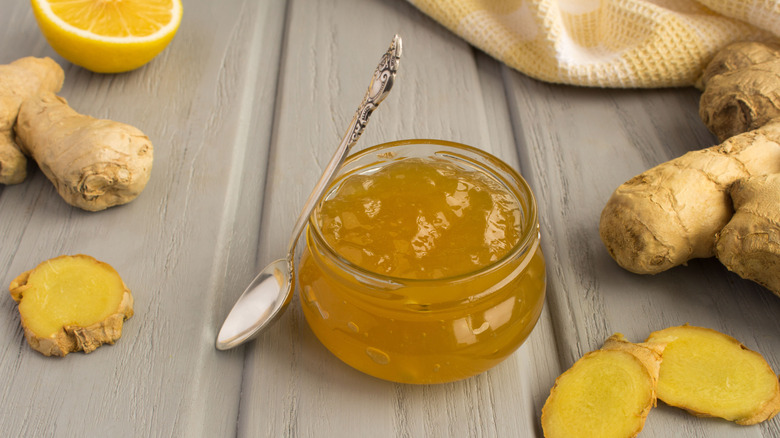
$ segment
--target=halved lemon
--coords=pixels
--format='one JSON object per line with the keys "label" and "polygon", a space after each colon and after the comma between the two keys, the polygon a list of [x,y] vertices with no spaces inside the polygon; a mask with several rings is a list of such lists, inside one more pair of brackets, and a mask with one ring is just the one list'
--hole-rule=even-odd
{"label": "halved lemon", "polygon": [[149,62],[169,44],[178,29],[182,15],[182,0],[31,0],[33,11],[43,34],[54,50],[68,61],[92,71],[102,73],[118,73],[135,69]]}

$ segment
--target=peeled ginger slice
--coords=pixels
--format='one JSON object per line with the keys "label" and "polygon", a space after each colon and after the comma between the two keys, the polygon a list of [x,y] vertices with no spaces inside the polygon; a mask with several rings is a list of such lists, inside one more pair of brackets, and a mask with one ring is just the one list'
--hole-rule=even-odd
{"label": "peeled ginger slice", "polygon": [[755,424],[771,418],[780,411],[780,386],[777,376],[759,353],[750,350],[734,338],[711,329],[685,325],[653,332],[646,342],[667,344],[663,352],[657,389],[658,398],[670,405],[684,409],[694,415],[723,418],[744,425]]}
{"label": "peeled ginger slice", "polygon": [[120,276],[111,266],[86,255],[59,256],[45,261],[32,270],[24,272],[11,282],[10,289],[11,296],[17,303],[25,336],[32,348],[47,356],[64,356],[73,351],[91,352],[104,343],[112,344],[121,337],[123,321],[133,316],[133,298]]}
{"label": "peeled ginger slice", "polygon": [[593,438],[604,437],[634,437],[641,431],[650,410],[656,403],[655,387],[662,344],[648,346],[630,343],[620,334],[615,334],[606,341],[602,349],[587,353],[568,370],[558,377],[542,410],[541,424],[546,438],[564,437],[569,438],[586,437]]}

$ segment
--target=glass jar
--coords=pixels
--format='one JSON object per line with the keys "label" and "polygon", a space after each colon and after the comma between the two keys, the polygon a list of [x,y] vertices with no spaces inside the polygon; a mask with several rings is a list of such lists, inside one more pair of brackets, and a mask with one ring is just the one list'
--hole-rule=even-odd
{"label": "glass jar", "polygon": [[[302,309],[309,326],[324,346],[345,363],[372,376],[396,382],[421,384],[449,382],[473,376],[495,366],[516,350],[530,334],[542,310],[546,285],[545,263],[539,243],[540,237],[536,203],[529,186],[517,172],[497,158],[478,149],[455,143],[436,140],[405,140],[374,146],[348,158],[338,175],[309,221],[298,274]],[[388,165],[413,158],[432,159],[446,162],[466,172],[476,172],[494,182],[519,203],[517,243],[498,259],[466,271],[435,278],[410,278],[387,275],[363,268],[335,249],[324,236],[321,221],[323,206],[351,176],[372,174]]]}

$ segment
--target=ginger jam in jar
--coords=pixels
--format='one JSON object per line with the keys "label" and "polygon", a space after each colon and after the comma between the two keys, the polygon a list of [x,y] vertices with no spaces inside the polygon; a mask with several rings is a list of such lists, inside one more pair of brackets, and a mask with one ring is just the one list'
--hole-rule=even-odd
{"label": "ginger jam in jar", "polygon": [[303,313],[311,329],[324,346],[348,365],[375,377],[396,382],[422,384],[447,382],[467,378],[493,367],[514,352],[530,334],[542,310],[546,286],[545,264],[539,244],[539,225],[535,200],[527,183],[511,167],[483,151],[456,143],[434,140],[406,140],[374,146],[349,158],[310,219],[298,272]]}

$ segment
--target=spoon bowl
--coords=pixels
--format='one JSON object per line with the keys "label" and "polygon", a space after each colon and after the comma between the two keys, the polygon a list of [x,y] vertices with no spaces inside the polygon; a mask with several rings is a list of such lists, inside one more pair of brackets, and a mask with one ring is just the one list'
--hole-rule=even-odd
{"label": "spoon bowl", "polygon": [[216,347],[220,350],[226,350],[234,347],[255,336],[266,327],[270,325],[281,316],[291,300],[294,283],[293,265],[289,259],[278,259],[266,266],[252,281],[238,300],[227,317],[217,337]]}

